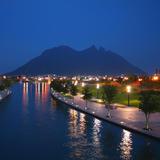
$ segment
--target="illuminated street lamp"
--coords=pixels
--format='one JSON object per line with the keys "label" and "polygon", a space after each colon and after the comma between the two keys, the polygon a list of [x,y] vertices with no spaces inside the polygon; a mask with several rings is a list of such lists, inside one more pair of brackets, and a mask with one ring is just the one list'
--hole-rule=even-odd
{"label": "illuminated street lamp", "polygon": [[97,83],[96,88],[99,89],[100,87],[99,83],[98,85]]}
{"label": "illuminated street lamp", "polygon": [[82,87],[86,86],[85,85],[84,81],[83,83],[82,81]]}
{"label": "illuminated street lamp", "polygon": [[77,79],[74,84],[76,87],[78,83]]}
{"label": "illuminated street lamp", "polygon": [[127,93],[128,97],[128,106],[130,106],[130,99],[131,87],[129,84],[126,88]]}
{"label": "illuminated street lamp", "polygon": [[3,79],[6,79],[6,76],[4,74]]}
{"label": "illuminated street lamp", "polygon": [[141,78],[139,78],[138,81],[141,82],[144,80]]}
{"label": "illuminated street lamp", "polygon": [[153,81],[158,81],[159,77],[156,75],[155,74],[152,78]]}
{"label": "illuminated street lamp", "polygon": [[39,76],[38,81],[42,81],[42,78],[40,77]]}
{"label": "illuminated street lamp", "polygon": [[97,93],[97,99],[98,97],[98,91],[100,87],[100,85],[98,84],[96,85]]}

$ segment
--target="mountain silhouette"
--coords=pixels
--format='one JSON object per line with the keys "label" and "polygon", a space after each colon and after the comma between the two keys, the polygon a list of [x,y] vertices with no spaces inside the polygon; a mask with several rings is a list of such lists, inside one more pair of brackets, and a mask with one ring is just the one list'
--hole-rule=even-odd
{"label": "mountain silhouette", "polygon": [[102,47],[101,46],[98,50],[94,45],[84,50],[80,51],[75,50],[67,46],[62,46],[56,47],[46,50],[39,56],[33,59],[27,63],[15,70],[9,73],[9,75],[38,75],[47,74],[68,75],[110,75],[131,74],[145,74],[142,70],[128,62],[124,58],[117,54],[112,52],[113,51],[107,51]]}

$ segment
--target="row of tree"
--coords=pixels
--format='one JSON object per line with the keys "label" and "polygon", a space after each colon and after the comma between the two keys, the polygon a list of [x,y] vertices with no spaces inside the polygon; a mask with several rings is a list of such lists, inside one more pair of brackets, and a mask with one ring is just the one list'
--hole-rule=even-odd
{"label": "row of tree", "polygon": [[[141,91],[140,94],[139,98],[140,102],[139,108],[145,115],[146,122],[145,129],[149,130],[149,120],[150,114],[156,112],[160,112],[160,92],[158,91],[149,90],[145,91]],[[70,81],[64,81],[54,80],[51,84],[51,86],[56,92],[69,93],[73,96],[73,102],[74,100],[74,96],[76,96],[78,92],[78,88]],[[110,118],[111,118],[111,112],[112,104],[117,93],[117,87],[110,85],[106,85],[108,86],[104,86],[102,90],[103,91],[103,95],[102,98],[105,104],[105,106],[107,110],[107,117]],[[82,93],[83,95],[83,99],[85,100],[86,104],[85,108],[87,109],[88,101],[91,100],[92,96],[93,96],[89,86],[85,86],[83,89]]]}
{"label": "row of tree", "polygon": [[4,79],[0,81],[0,91],[1,91],[10,87],[11,85],[11,80],[7,79]]}
{"label": "row of tree", "polygon": [[[149,125],[149,120],[151,113],[160,112],[160,93],[159,91],[149,90],[145,90],[147,91],[142,91],[140,92],[139,101],[140,99],[139,109],[144,113],[146,122],[145,127],[144,129],[149,130],[150,130]],[[103,99],[105,103],[107,110],[108,115],[106,116],[111,117],[111,111],[110,113],[111,107],[111,103],[112,105],[115,95],[116,97],[117,90],[115,86],[108,86],[104,87],[104,92]]]}
{"label": "row of tree", "polygon": [[78,90],[77,86],[74,85],[71,81],[67,80],[60,80],[62,81],[58,80],[53,80],[55,81],[52,81],[50,85],[53,89],[54,90],[57,92],[63,93],[64,94],[69,93],[73,96],[73,100],[74,100],[74,96],[76,96],[78,92]]}

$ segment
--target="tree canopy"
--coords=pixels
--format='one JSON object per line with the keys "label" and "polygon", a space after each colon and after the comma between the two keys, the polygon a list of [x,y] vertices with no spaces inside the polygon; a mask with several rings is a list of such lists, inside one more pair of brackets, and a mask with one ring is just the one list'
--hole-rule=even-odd
{"label": "tree canopy", "polygon": [[158,91],[150,90],[146,90],[148,91],[141,91],[139,101],[140,99],[140,103],[139,107],[142,111],[143,112],[144,112],[146,120],[146,124],[144,129],[148,130],[150,129],[149,126],[149,120],[150,114],[156,112],[160,112],[160,92]]}
{"label": "tree canopy", "polygon": [[117,92],[117,88],[115,86],[109,85],[108,86],[104,86],[103,89],[103,97],[102,97],[105,103],[111,104],[113,101],[115,97]]}
{"label": "tree canopy", "polygon": [[2,79],[0,86],[0,90],[3,90],[10,87],[12,82],[10,79],[4,79],[3,81]]}
{"label": "tree canopy", "polygon": [[145,114],[150,113],[159,112],[160,110],[160,92],[158,91],[149,90],[147,91],[142,91],[140,94],[140,99],[139,97],[140,103],[139,107]]}
{"label": "tree canopy", "polygon": [[92,98],[92,94],[89,87],[87,86],[85,86],[82,93],[83,93],[84,96],[83,97],[84,100],[90,100]]}
{"label": "tree canopy", "polygon": [[76,96],[78,92],[78,90],[77,86],[76,86],[72,84],[70,88],[70,92],[72,96]]}
{"label": "tree canopy", "polygon": [[69,85],[68,85],[67,81],[53,80],[50,85],[55,91],[59,92],[68,93],[69,89]]}

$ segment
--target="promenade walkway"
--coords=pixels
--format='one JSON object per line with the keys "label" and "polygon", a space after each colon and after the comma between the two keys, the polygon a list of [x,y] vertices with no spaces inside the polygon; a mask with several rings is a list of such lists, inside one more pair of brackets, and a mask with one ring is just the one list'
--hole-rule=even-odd
{"label": "promenade walkway", "polygon": [[144,113],[139,110],[138,108],[134,107],[128,107],[128,106],[120,108],[118,107],[115,109],[111,110],[111,118],[107,118],[107,112],[105,107],[104,104],[100,104],[95,102],[88,102],[88,106],[86,110],[85,105],[85,101],[79,96],[81,95],[75,96],[74,101],[71,99],[63,97],[61,94],[57,93],[55,93],[51,91],[53,96],[63,102],[71,106],[71,107],[81,111],[92,115],[96,117],[110,122],[120,126],[126,129],[142,133],[152,137],[158,138],[160,141],[160,113],[155,113],[151,115],[150,120],[150,126],[152,129],[151,131],[147,131],[143,129],[143,128],[145,124],[145,120]]}

